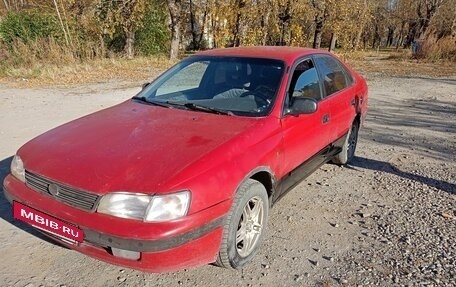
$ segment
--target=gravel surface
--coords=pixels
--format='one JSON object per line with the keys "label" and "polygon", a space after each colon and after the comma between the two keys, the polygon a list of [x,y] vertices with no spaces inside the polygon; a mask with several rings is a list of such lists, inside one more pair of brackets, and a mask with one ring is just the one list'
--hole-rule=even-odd
{"label": "gravel surface", "polygon": [[[369,114],[361,133],[356,159],[351,165],[344,167],[328,164],[323,166],[286,196],[271,210],[266,239],[259,253],[251,264],[239,271],[226,270],[210,265],[164,274],[150,274],[107,264],[51,243],[34,230],[12,219],[10,208],[4,197],[0,194],[0,286],[235,286],[455,286],[456,264],[456,101],[456,77],[442,79],[420,77],[404,78],[373,75],[367,79],[370,87]],[[114,104],[132,96],[139,89],[115,83],[63,89],[22,90],[0,87],[0,180],[6,175],[11,157],[17,148],[30,138],[71,119]]]}

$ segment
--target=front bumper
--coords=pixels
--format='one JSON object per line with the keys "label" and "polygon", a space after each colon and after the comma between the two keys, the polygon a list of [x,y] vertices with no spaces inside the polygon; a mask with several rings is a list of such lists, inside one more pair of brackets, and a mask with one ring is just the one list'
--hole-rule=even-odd
{"label": "front bumper", "polygon": [[[3,187],[5,196],[10,202],[17,201],[79,227],[84,231],[84,241],[79,244],[70,244],[57,237],[44,233],[66,246],[91,256],[111,263],[151,272],[163,272],[176,270],[193,266],[207,264],[215,261],[220,245],[225,214],[229,211],[230,205],[228,200],[199,212],[174,221],[163,223],[148,223],[119,218],[94,212],[86,212],[55,200],[48,196],[33,190],[9,174],[5,179]],[[140,257],[137,261],[114,256],[112,250],[113,248],[117,249],[140,252]]]}

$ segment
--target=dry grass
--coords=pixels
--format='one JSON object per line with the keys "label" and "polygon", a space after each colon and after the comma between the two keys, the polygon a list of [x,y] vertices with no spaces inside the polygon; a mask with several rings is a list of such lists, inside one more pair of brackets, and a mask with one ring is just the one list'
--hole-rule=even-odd
{"label": "dry grass", "polygon": [[427,38],[427,40],[423,42],[419,57],[420,56],[432,62],[442,62],[442,58],[443,59],[451,61],[456,65],[456,36],[449,36],[439,39],[433,36]]}
{"label": "dry grass", "polygon": [[25,43],[17,39],[9,48],[0,46],[0,83],[18,86],[63,86],[90,83],[95,83],[116,80],[123,80],[131,82],[143,82],[154,77],[159,73],[173,64],[167,57],[140,57],[130,60],[117,55],[108,55],[104,47],[100,44],[88,42],[76,43],[72,47],[59,43],[54,38],[50,37]]}
{"label": "dry grass", "polygon": [[456,77],[456,66],[452,63],[439,63],[425,62],[418,60],[402,60],[380,59],[376,59],[374,60],[361,60],[351,61],[350,63],[360,74],[373,74],[389,76],[404,76],[411,77],[415,76],[436,77]]}
{"label": "dry grass", "polygon": [[410,50],[401,50],[389,49],[387,50],[361,52],[357,52],[354,56],[342,53],[339,56],[362,74],[377,74],[389,76],[420,76],[443,77],[456,77],[456,64],[451,61],[432,61],[425,59],[415,59],[413,58]]}
{"label": "dry grass", "polygon": [[174,63],[165,57],[139,57],[131,60],[123,58],[103,59],[96,59],[80,63],[64,64],[35,64],[29,67],[10,68],[3,72],[3,76],[0,79],[0,83],[18,87],[55,86],[64,86],[91,83],[97,83],[118,80],[140,83],[151,79],[158,75],[163,70],[171,66]]}

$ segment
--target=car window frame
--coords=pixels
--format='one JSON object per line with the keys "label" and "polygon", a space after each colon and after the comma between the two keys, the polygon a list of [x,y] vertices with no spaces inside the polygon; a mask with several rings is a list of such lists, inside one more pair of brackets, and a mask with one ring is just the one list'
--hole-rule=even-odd
{"label": "car window frame", "polygon": [[317,72],[321,94],[322,98],[317,102],[323,101],[325,99],[324,94],[324,90],[322,86],[322,82],[320,74],[317,69],[315,65],[315,61],[313,57],[313,55],[305,55],[295,60],[292,66],[288,66],[288,76],[287,87],[285,92],[286,94],[282,103],[281,115],[281,119],[290,115],[286,113],[287,108],[289,108],[289,103],[291,99],[292,95],[290,93],[291,86],[291,82],[293,77],[293,74],[297,66],[303,62],[307,60],[311,60]]}

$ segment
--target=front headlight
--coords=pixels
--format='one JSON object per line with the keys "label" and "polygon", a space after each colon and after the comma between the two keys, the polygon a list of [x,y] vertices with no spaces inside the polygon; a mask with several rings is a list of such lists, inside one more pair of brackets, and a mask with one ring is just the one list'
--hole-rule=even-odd
{"label": "front headlight", "polygon": [[166,221],[178,218],[184,216],[187,212],[189,207],[190,199],[190,193],[187,191],[182,191],[182,192],[170,194],[153,196],[150,205],[145,218],[145,221]]}
{"label": "front headlight", "polygon": [[15,155],[12,160],[10,170],[11,168],[11,174],[19,180],[24,183],[25,183],[25,169],[23,163],[21,159],[18,155]]}
{"label": "front headlight", "polygon": [[183,191],[177,193],[153,196],[142,194],[120,193],[113,193],[103,196],[96,211],[102,213],[109,214],[117,217],[141,220],[149,222],[159,222],[172,220],[184,216],[188,211],[190,200],[190,193],[187,191]]}
{"label": "front headlight", "polygon": [[150,196],[142,194],[116,193],[112,193],[104,196],[102,198],[97,209],[98,212],[108,214],[119,217],[124,218],[136,219],[143,220],[151,198]]}

